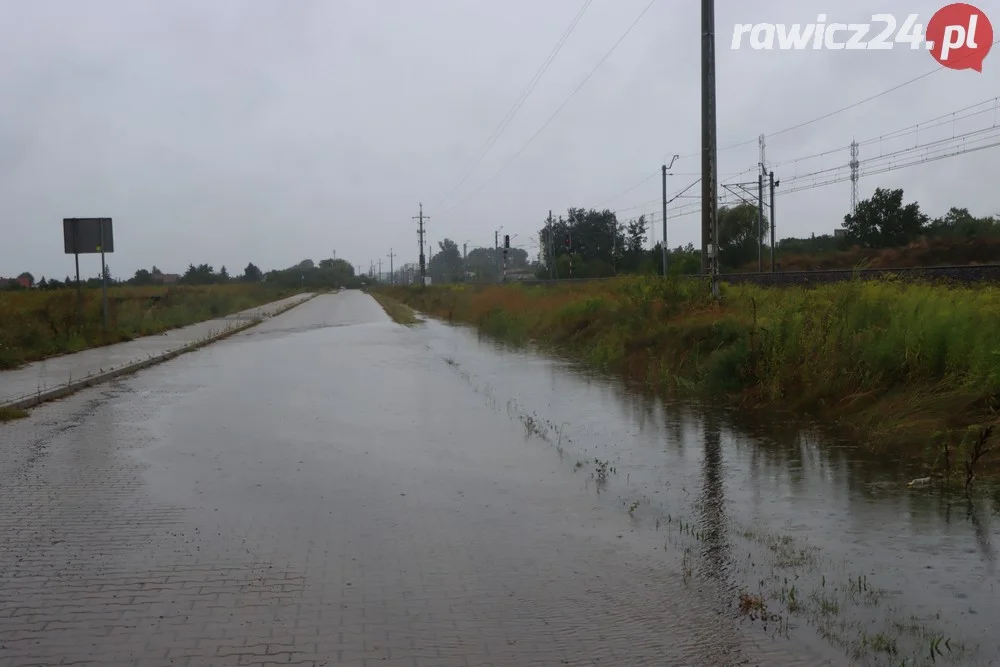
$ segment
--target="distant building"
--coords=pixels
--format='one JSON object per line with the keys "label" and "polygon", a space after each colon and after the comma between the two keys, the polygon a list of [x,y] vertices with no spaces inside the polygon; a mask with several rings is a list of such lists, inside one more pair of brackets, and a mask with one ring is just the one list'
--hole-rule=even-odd
{"label": "distant building", "polygon": [[166,274],[157,272],[150,275],[152,279],[155,283],[166,285],[169,284],[176,284],[180,278],[180,274]]}
{"label": "distant building", "polygon": [[23,275],[16,278],[0,278],[0,289],[9,288],[18,285],[25,288],[30,288],[34,286],[31,277],[27,275]]}
{"label": "distant building", "polygon": [[847,230],[842,228],[839,228],[834,230],[834,237],[837,238],[846,237],[847,235]]}

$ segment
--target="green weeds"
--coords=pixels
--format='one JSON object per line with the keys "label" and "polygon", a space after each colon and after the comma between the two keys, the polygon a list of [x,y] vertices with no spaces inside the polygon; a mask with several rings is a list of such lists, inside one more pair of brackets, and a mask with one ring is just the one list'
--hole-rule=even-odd
{"label": "green weeds", "polygon": [[392,320],[401,325],[406,326],[413,326],[422,322],[410,307],[380,290],[372,290],[369,293],[382,307]]}
{"label": "green weeds", "polygon": [[7,407],[0,407],[0,423],[8,422],[28,417],[28,412],[22,409]]}
{"label": "green weeds", "polygon": [[58,355],[155,334],[248,309],[289,296],[294,291],[269,288],[262,285],[234,284],[228,285],[161,287],[114,287],[108,290],[109,330],[104,332],[101,291],[93,289],[83,289],[81,321],[78,326],[76,293],[74,289],[47,290],[0,291],[0,370],[16,368],[26,363]]}
{"label": "green weeds", "polygon": [[[726,396],[742,406],[795,408],[833,419],[865,439],[872,448],[897,447],[919,457],[941,459],[971,480],[990,467],[987,460],[995,451],[988,439],[1000,402],[1000,320],[993,314],[1000,309],[1000,288],[989,286],[970,288],[887,281],[856,281],[805,288],[767,288],[750,285],[724,286],[722,303],[715,303],[697,280],[630,277],[598,283],[550,286],[435,286],[425,289],[395,288],[392,296],[433,315],[475,324],[481,331],[514,342],[534,341],[566,350],[597,367],[616,371],[668,392],[684,391]],[[970,430],[988,435],[981,443],[962,444]]]}

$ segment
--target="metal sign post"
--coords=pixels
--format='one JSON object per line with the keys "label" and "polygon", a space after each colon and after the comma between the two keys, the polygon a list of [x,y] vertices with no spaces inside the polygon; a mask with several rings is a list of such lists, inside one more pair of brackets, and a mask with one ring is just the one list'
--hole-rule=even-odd
{"label": "metal sign post", "polygon": [[111,218],[67,218],[63,220],[64,242],[64,252],[75,256],[77,291],[77,317],[78,327],[82,327],[82,295],[79,268],[79,254],[101,254],[103,330],[107,332],[109,319],[107,297],[107,272],[104,253],[114,253],[113,227]]}
{"label": "metal sign post", "polygon": [[[78,330],[82,329],[82,290],[80,281],[79,252],[74,251],[76,278],[76,294],[77,326]],[[73,225],[73,240],[74,248],[78,248],[77,227]]]}
{"label": "metal sign post", "polygon": [[104,225],[100,223],[99,227],[101,263],[102,295],[103,327],[103,333],[107,335],[108,327],[108,313],[107,290],[107,272],[106,268],[104,244],[105,242]]}

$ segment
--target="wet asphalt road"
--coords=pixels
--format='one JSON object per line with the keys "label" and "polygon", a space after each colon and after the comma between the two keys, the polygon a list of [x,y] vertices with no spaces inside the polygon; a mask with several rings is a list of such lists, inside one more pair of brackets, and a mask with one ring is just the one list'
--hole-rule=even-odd
{"label": "wet asphalt road", "polygon": [[39,408],[28,419],[0,427],[0,665],[372,665],[413,667],[567,665],[839,665],[799,654],[731,613],[731,601],[707,579],[691,586],[680,556],[669,552],[657,532],[630,530],[627,513],[552,451],[525,437],[524,428],[488,407],[428,344],[424,334],[393,324],[367,294],[351,292],[322,296],[241,335],[116,382]]}

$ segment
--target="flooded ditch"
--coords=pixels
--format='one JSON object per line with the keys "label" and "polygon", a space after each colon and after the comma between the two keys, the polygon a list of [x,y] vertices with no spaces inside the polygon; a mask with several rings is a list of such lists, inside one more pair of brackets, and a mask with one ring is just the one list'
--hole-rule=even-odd
{"label": "flooded ditch", "polygon": [[524,424],[525,437],[552,448],[571,472],[622,508],[623,522],[662,541],[665,557],[672,558],[698,594],[718,596],[720,607],[778,639],[830,654],[832,661],[863,665],[1000,665],[1000,638],[992,631],[1000,614],[996,564],[1000,494],[994,486],[979,485],[970,497],[935,486],[907,486],[920,471],[785,417],[775,417],[766,424],[699,402],[665,401],[572,362],[505,345],[477,334],[473,329],[430,321],[413,333],[424,338],[427,353],[441,359],[493,408]]}

